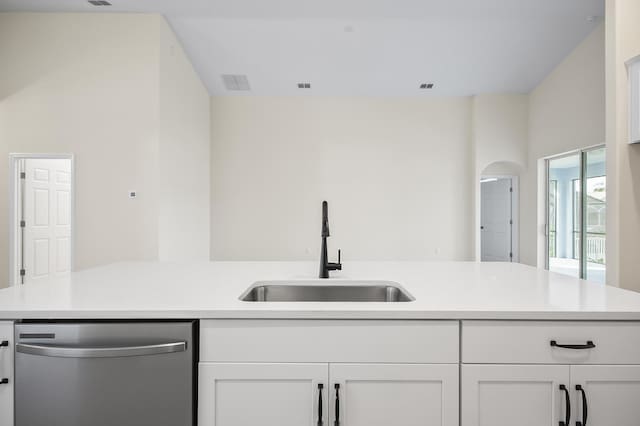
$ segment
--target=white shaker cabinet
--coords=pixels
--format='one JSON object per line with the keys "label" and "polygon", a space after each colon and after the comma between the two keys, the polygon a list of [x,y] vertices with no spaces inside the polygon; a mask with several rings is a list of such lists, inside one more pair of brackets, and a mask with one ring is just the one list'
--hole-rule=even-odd
{"label": "white shaker cabinet", "polygon": [[12,322],[0,322],[0,425],[13,425],[14,400],[13,387],[13,365],[14,335],[14,327]]}
{"label": "white shaker cabinet", "polygon": [[566,421],[567,410],[568,406],[566,402],[567,394],[571,399],[570,384],[570,367],[554,365],[462,365],[462,395],[461,408],[462,426],[556,426]]}
{"label": "white shaker cabinet", "polygon": [[458,426],[458,365],[384,364],[330,364],[331,391],[330,396],[331,417],[332,423],[336,418],[335,403],[337,391],[340,400],[340,409],[338,415],[341,426]]}
{"label": "white shaker cabinet", "polygon": [[211,320],[201,322],[199,377],[199,426],[459,426],[459,323],[455,321],[297,320]]}
{"label": "white shaker cabinet", "polygon": [[[326,401],[325,392],[328,380],[328,364],[277,364],[267,363],[263,364],[219,363],[201,363],[199,369],[199,426],[317,426],[320,418],[320,392],[323,392],[322,398]],[[326,419],[327,407],[325,403],[322,407],[322,419]]]}
{"label": "white shaker cabinet", "polygon": [[328,425],[361,426],[458,426],[458,365],[381,364],[211,363],[201,363],[199,375],[199,426],[311,426]]}
{"label": "white shaker cabinet", "polygon": [[577,422],[587,426],[638,426],[640,422],[640,366],[603,365],[591,366],[571,366],[572,389],[576,397],[576,401],[573,419],[576,425],[580,426]]}

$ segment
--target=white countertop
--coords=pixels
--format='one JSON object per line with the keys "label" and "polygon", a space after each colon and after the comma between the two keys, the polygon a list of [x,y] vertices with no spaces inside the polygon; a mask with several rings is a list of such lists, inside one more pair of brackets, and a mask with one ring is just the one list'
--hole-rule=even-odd
{"label": "white countertop", "polygon": [[416,301],[399,303],[343,302],[241,302],[238,297],[255,282],[264,280],[317,279],[317,262],[208,262],[183,264],[154,262],[132,262],[115,264],[74,273],[68,278],[47,281],[0,290],[0,319],[87,318],[317,318],[404,319],[550,319],[573,320],[640,320],[640,294],[584,281],[519,264],[460,262],[346,262],[344,271],[331,274],[333,279],[386,280],[398,282],[415,297]]}

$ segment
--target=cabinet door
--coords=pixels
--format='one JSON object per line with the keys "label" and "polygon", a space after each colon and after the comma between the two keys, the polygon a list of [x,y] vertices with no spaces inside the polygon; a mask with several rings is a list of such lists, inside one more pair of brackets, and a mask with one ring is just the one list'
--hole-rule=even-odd
{"label": "cabinet door", "polygon": [[[459,368],[457,364],[428,365],[420,364],[330,364],[330,417],[332,422],[339,418],[341,426],[458,426],[458,378]],[[339,410],[336,414],[336,395],[339,399]],[[335,388],[336,383],[340,388]]]}
{"label": "cabinet door", "polygon": [[[574,420],[584,422],[585,407],[587,416],[586,426],[636,426],[640,424],[640,366],[599,365],[601,366],[571,366],[572,391],[576,393],[577,398]],[[579,385],[583,390],[575,388]]]}
{"label": "cabinet door", "polygon": [[567,393],[559,388],[562,384],[570,394],[570,367],[555,365],[462,365],[462,421],[461,426],[558,426],[560,421],[565,421]]}
{"label": "cabinet door", "polygon": [[14,402],[13,385],[13,379],[14,363],[13,359],[14,337],[14,326],[12,322],[0,322],[0,425],[13,425]]}
{"label": "cabinet door", "polygon": [[[199,395],[198,399],[199,411],[198,426],[317,426],[319,418],[319,402],[320,392],[319,385],[323,385],[322,394],[325,402],[328,377],[328,364],[247,364],[225,363],[200,363],[199,368]],[[322,417],[326,424],[327,402],[322,404]]]}

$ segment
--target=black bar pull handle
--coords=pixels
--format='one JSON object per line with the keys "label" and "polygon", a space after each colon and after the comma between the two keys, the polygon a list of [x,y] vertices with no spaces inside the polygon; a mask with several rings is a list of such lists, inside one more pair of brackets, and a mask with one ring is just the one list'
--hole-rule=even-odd
{"label": "black bar pull handle", "polygon": [[8,347],[9,346],[9,342],[8,340],[4,340],[0,342],[0,348],[4,347]]}
{"label": "black bar pull handle", "polygon": [[317,426],[323,426],[323,395],[322,397],[323,384],[319,382],[318,387],[318,417]]}
{"label": "black bar pull handle", "polygon": [[565,402],[566,408],[565,417],[565,421],[560,421],[559,424],[561,426],[568,426],[570,425],[571,413],[571,405],[569,391],[565,385],[562,384],[558,387],[561,391],[565,392]]}
{"label": "black bar pull handle", "polygon": [[1,379],[0,380],[0,384],[7,384],[9,383],[9,379],[7,378],[3,378]]}
{"label": "black bar pull handle", "polygon": [[582,399],[582,421],[576,421],[576,426],[587,426],[588,408],[588,404],[585,390],[584,389],[581,385],[576,385],[576,390],[581,393]]}
{"label": "black bar pull handle", "polygon": [[553,340],[551,341],[550,342],[550,346],[555,347],[567,349],[579,350],[592,349],[596,347],[596,346],[593,341],[589,341],[588,340],[586,344],[558,344],[557,341]]}
{"label": "black bar pull handle", "polygon": [[334,426],[340,426],[340,401],[339,396],[340,384],[336,383],[334,386],[335,390],[335,417]]}

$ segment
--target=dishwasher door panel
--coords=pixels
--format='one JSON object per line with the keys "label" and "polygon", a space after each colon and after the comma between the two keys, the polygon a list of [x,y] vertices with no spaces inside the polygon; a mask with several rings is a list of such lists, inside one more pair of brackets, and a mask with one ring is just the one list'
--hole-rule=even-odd
{"label": "dishwasher door panel", "polygon": [[96,324],[16,324],[15,397],[17,426],[192,426],[194,409],[193,386],[194,375],[193,340],[192,323],[100,323]]}

